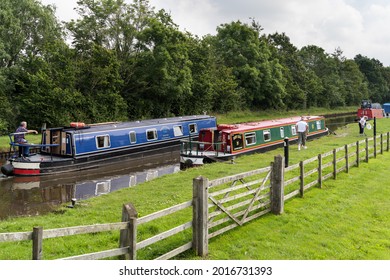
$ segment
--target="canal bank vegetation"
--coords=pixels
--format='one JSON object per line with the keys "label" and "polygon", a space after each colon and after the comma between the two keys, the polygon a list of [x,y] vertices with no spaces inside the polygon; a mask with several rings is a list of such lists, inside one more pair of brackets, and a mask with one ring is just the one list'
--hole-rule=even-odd
{"label": "canal bank vegetation", "polygon": [[[286,202],[284,214],[277,216],[269,214],[242,227],[237,228],[215,238],[210,241],[208,259],[389,259],[390,234],[388,228],[390,221],[388,198],[390,194],[387,172],[390,167],[390,153],[386,152],[367,162],[361,162],[359,168],[352,167],[348,173],[339,173],[337,180],[329,179],[323,182],[323,189],[313,188],[305,194],[304,198],[295,198]],[[192,199],[192,179],[201,176],[214,179],[268,166],[275,156],[284,152],[281,148],[270,152],[239,157],[233,163],[217,163],[164,176],[136,186],[84,201],[78,201],[74,209],[63,207],[43,216],[32,217],[10,218],[0,222],[0,232],[16,232],[31,231],[34,226],[41,226],[46,229],[117,222],[121,221],[122,205],[129,202],[133,204],[141,217]],[[103,250],[118,247],[119,232],[101,234],[90,234],[44,241],[44,259],[53,259]],[[295,145],[291,145],[289,163],[293,164],[303,160],[365,138],[360,136],[357,124],[344,125],[332,134],[309,142],[307,150],[298,151]],[[0,259],[31,259],[31,242],[24,242],[14,243],[0,243]],[[139,235],[143,238],[164,230],[172,220],[182,221],[188,218],[189,213],[182,213],[172,218],[141,229]],[[166,244],[160,247],[146,248],[137,254],[139,259],[150,259],[156,257],[160,249],[163,253]],[[390,131],[390,119],[377,119],[377,134]],[[183,259],[199,259],[193,254],[188,252],[179,257]],[[180,243],[180,237],[176,237],[169,245]],[[373,130],[366,130],[367,136],[372,136]]]}
{"label": "canal bank vegetation", "polygon": [[390,101],[390,68],[385,66],[378,60],[359,53],[347,58],[339,47],[331,53],[327,53],[322,46],[310,45],[300,47],[294,46],[285,32],[269,34],[256,19],[250,18],[245,22],[237,21],[217,23],[215,35],[196,36],[189,30],[181,32],[168,11],[153,8],[147,0],[135,0],[131,1],[83,0],[77,1],[77,21],[59,22],[53,6],[45,5],[35,0],[1,0],[0,9],[6,17],[2,18],[0,30],[0,131],[4,133],[11,130],[21,121],[27,120],[30,128],[38,130],[44,122],[49,127],[56,127],[75,121],[90,123],[175,116],[189,114],[200,114],[204,111],[225,113],[237,110],[290,109],[306,109],[321,106],[331,109],[346,106],[358,106],[363,98],[382,104]]}

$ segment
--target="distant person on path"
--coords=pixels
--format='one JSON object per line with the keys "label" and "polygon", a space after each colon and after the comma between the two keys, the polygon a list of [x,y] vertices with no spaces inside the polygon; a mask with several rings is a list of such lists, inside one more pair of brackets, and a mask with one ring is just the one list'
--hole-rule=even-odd
{"label": "distant person on path", "polygon": [[[35,130],[28,130],[27,127],[27,123],[26,121],[22,121],[20,124],[20,125],[16,130],[14,134],[14,142],[18,143],[19,144],[24,144],[29,142],[25,139],[25,134],[29,133],[33,133],[37,134],[39,133]],[[28,157],[29,155],[29,147],[27,146],[25,147],[19,147],[19,155],[23,154],[24,157]]]}
{"label": "distant person on path", "polygon": [[309,127],[303,116],[302,115],[300,122],[299,120],[296,124],[296,130],[298,134],[298,150],[302,149],[301,148],[301,146],[305,149],[307,148],[306,144],[306,140],[307,134]]}
{"label": "distant person on path", "polygon": [[362,116],[358,122],[359,124],[359,131],[360,135],[365,135],[364,131],[365,125],[366,127],[367,118],[366,116]]}

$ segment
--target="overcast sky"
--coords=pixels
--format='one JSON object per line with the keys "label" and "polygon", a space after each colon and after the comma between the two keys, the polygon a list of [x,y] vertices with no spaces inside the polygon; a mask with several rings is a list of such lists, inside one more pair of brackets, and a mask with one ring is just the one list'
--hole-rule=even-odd
{"label": "overcast sky", "polygon": [[[269,34],[277,32],[286,34],[294,45],[299,48],[308,45],[315,45],[321,47],[328,53],[333,53],[336,48],[340,47],[345,56],[352,59],[358,54],[379,60],[386,66],[390,66],[390,33],[387,29],[390,25],[390,1],[386,0],[237,0],[150,0],[150,4],[158,10],[163,9],[170,13],[175,23],[179,25],[179,29],[188,31],[201,37],[207,34],[216,34],[216,28],[221,24],[239,20],[244,23],[249,23],[253,17],[264,29],[262,33]],[[40,0],[44,4],[54,4],[57,8],[57,15],[60,20],[68,21],[77,16],[73,9],[76,5],[77,0]],[[132,0],[124,0],[129,4]]]}

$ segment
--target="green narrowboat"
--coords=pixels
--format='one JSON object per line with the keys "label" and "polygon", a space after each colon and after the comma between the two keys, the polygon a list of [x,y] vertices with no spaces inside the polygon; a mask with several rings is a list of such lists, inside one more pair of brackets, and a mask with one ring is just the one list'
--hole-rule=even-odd
{"label": "green narrowboat", "polygon": [[[261,152],[282,146],[286,138],[290,142],[296,142],[298,137],[296,127],[296,123],[301,120],[301,116],[272,120],[268,120],[236,124],[220,124],[215,128],[200,129],[197,142],[191,139],[181,140],[181,149],[180,160],[182,168],[195,166],[222,160],[228,160],[240,155],[255,152]],[[328,134],[328,130],[325,124],[325,118],[322,116],[303,116],[309,127],[307,137],[308,139],[322,136]]]}

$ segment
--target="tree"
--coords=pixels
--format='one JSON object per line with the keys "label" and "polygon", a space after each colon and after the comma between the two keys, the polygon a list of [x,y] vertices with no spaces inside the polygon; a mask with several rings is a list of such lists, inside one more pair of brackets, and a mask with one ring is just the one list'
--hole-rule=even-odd
{"label": "tree", "polygon": [[191,94],[185,96],[186,110],[187,114],[193,114],[212,111],[215,112],[226,112],[237,109],[242,108],[242,99],[240,94],[237,90],[237,83],[231,69],[225,66],[222,61],[218,60],[214,46],[215,37],[209,35],[204,37],[202,40],[197,37],[193,37],[188,34],[189,38],[188,43],[189,48],[188,50],[192,80]]}
{"label": "tree", "polygon": [[[6,122],[2,116],[2,123],[7,125],[8,129],[14,129],[14,125],[22,119],[26,119],[30,114],[34,114],[38,119],[44,112],[42,107],[33,104],[27,108],[24,106],[27,101],[33,99],[33,93],[23,90],[31,87],[27,84],[30,80],[29,77],[38,71],[42,71],[40,62],[44,61],[45,57],[50,51],[50,45],[63,41],[63,36],[60,25],[56,20],[53,7],[49,6],[44,6],[34,0],[21,0],[16,2],[11,0],[4,0],[0,2],[0,43],[0,66],[2,70],[0,74],[3,78],[2,87],[4,91],[5,102],[12,100],[12,117],[7,117]],[[38,122],[32,121],[30,127],[39,127]],[[52,93],[50,92],[42,92],[46,97]]]}
{"label": "tree", "polygon": [[74,87],[76,78],[75,63],[73,59],[73,53],[63,41],[57,41],[47,46],[44,57],[37,57],[24,62],[23,67],[30,70],[27,73],[19,75],[16,85],[16,90],[20,95],[18,102],[20,105],[20,113],[23,118],[29,121],[30,126],[40,127],[44,123],[50,126],[59,126],[67,124],[71,121],[79,119],[82,108],[81,103],[82,97],[78,91]]}
{"label": "tree", "polygon": [[368,83],[369,98],[374,102],[380,103],[387,102],[386,97],[390,96],[389,95],[389,85],[386,80],[383,74],[383,69],[384,69],[382,64],[379,60],[375,59],[366,57],[359,54],[354,59],[358,66],[360,70],[364,75]]}
{"label": "tree", "polygon": [[345,103],[347,106],[356,105],[360,105],[361,101],[368,98],[368,86],[366,81],[364,75],[360,72],[359,67],[354,60],[346,59],[340,63],[340,76],[344,84],[345,88]]}
{"label": "tree", "polygon": [[284,34],[275,33],[267,37],[267,40],[272,49],[273,56],[279,61],[282,66],[283,75],[286,80],[286,93],[284,101],[286,107],[290,109],[307,108],[308,104],[308,86],[305,82],[311,80],[308,76],[309,72],[305,68],[298,55],[298,49],[290,42],[290,38]]}
{"label": "tree", "polygon": [[129,106],[130,114],[145,117],[164,117],[170,115],[181,115],[185,113],[185,97],[191,94],[192,80],[190,67],[191,63],[188,57],[188,40],[186,36],[178,30],[178,28],[172,21],[171,17],[163,10],[157,13],[155,17],[151,18],[147,28],[138,34],[138,44],[142,50],[133,60],[134,66],[134,74],[129,82],[132,90],[126,96]]}
{"label": "tree", "polygon": [[127,120],[127,104],[120,94],[123,82],[120,76],[119,68],[119,63],[114,52],[98,45],[93,45],[90,55],[82,57],[77,63],[77,76],[76,87],[82,95],[82,104],[84,121],[94,122],[115,121]]}
{"label": "tree", "polygon": [[282,68],[277,59],[272,59],[270,50],[266,41],[260,37],[259,33],[261,29],[258,24],[247,25],[239,21],[228,24],[223,24],[217,28],[216,45],[217,54],[227,67],[231,68],[238,84],[239,91],[242,91],[246,106],[249,108],[274,108],[283,107],[283,100],[285,93],[285,81],[282,72]]}
{"label": "tree", "polygon": [[336,61],[326,53],[322,48],[313,45],[304,47],[298,52],[306,68],[313,71],[317,77],[321,80],[321,85],[317,86],[318,89],[322,88],[321,92],[316,91],[317,95],[308,97],[309,103],[311,99],[316,100],[317,106],[334,108],[332,107],[344,106],[345,102],[344,85],[339,75],[339,70]]}

